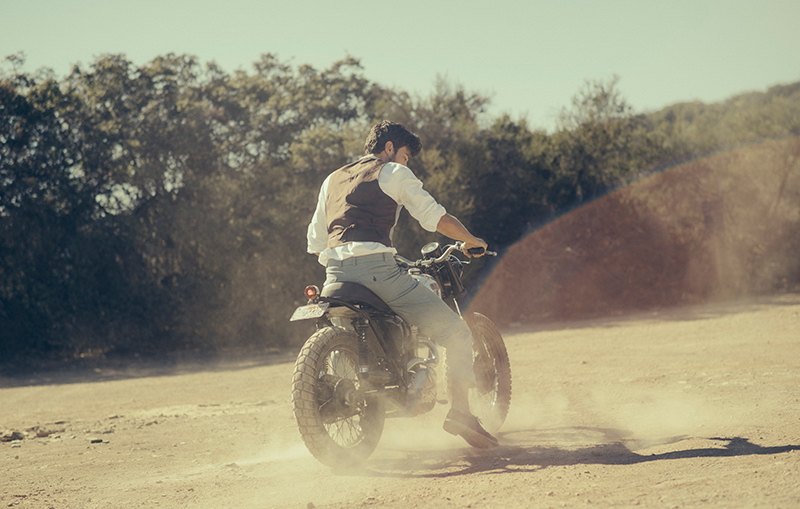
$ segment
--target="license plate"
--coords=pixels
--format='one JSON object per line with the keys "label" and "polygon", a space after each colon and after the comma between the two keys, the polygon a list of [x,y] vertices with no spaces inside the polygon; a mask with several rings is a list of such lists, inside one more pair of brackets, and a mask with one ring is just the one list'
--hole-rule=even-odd
{"label": "license plate", "polygon": [[298,307],[294,312],[289,321],[293,321],[316,318],[323,316],[330,304],[326,302],[321,303],[311,304],[304,306]]}

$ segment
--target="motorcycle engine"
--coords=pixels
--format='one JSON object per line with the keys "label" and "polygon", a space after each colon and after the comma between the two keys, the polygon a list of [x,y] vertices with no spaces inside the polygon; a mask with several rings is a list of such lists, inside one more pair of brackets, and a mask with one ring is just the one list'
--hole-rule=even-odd
{"label": "motorcycle engine", "polygon": [[419,366],[412,376],[407,391],[407,408],[409,413],[413,416],[421,414],[429,411],[436,405],[436,371],[431,367],[423,366]]}

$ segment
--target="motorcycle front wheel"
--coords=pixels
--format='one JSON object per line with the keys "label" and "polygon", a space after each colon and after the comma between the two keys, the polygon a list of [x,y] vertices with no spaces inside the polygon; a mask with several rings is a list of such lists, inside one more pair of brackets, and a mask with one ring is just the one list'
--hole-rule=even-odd
{"label": "motorcycle front wheel", "polygon": [[302,348],[295,365],[292,386],[293,409],[299,432],[308,450],[322,463],[330,467],[351,466],[364,461],[375,449],[383,431],[385,412],[382,401],[375,393],[367,394],[361,390],[358,378],[358,340],[354,333],[341,327],[326,327],[319,330],[308,339]]}
{"label": "motorcycle front wheel", "polygon": [[489,432],[497,431],[506,419],[509,409],[511,397],[511,371],[509,357],[502,336],[493,322],[485,316],[479,313],[467,313],[464,317],[473,334],[473,364],[476,380],[476,387],[472,388],[469,395],[470,409],[474,415],[480,419]]}

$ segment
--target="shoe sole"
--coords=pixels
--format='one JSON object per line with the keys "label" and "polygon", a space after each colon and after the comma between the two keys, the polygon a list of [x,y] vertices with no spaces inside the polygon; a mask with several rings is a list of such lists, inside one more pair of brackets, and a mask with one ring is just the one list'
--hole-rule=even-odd
{"label": "shoe sole", "polygon": [[484,436],[465,425],[455,420],[446,420],[442,428],[447,432],[453,435],[460,436],[472,447],[486,449],[498,446],[498,443]]}

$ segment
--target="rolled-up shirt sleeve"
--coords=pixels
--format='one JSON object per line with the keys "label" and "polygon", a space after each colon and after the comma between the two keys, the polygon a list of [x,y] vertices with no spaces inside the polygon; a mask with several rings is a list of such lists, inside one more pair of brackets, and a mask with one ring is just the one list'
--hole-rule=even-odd
{"label": "rolled-up shirt sleeve", "polygon": [[423,188],[423,184],[408,167],[397,163],[388,163],[382,168],[379,178],[379,185],[383,191],[400,205],[406,208],[425,230],[432,232],[436,231],[440,219],[446,212],[445,208],[440,204]]}
{"label": "rolled-up shirt sleeve", "polygon": [[323,183],[320,189],[317,205],[311,221],[308,226],[307,233],[307,251],[312,254],[316,253],[320,253],[327,248],[328,235],[327,228],[327,220],[325,206],[329,177]]}

